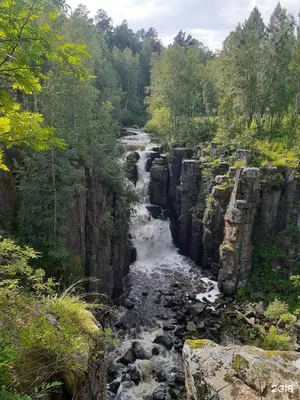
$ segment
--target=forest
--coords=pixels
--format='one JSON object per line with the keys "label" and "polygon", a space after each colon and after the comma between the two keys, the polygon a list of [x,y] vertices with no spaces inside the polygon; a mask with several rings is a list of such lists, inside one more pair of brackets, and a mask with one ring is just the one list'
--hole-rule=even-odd
{"label": "forest", "polygon": [[[214,141],[218,144],[221,155],[233,165],[236,148],[252,149],[254,165],[298,168],[300,155],[300,27],[296,18],[278,3],[267,23],[257,8],[227,36],[220,51],[215,53],[189,34],[180,31],[169,46],[164,46],[155,28],[134,32],[125,20],[116,26],[108,14],[101,8],[93,18],[84,4],[72,11],[65,0],[0,0],[0,155],[1,179],[12,176],[15,207],[0,206],[0,390],[2,400],[27,400],[41,398],[61,385],[60,375],[66,376],[67,386],[71,387],[81,380],[88,367],[87,355],[101,336],[102,343],[110,342],[109,332],[100,330],[90,310],[102,305],[88,304],[76,288],[84,273],[80,260],[70,256],[66,247],[67,215],[73,198],[85,192],[84,179],[87,170],[96,171],[104,187],[123,200],[125,214],[130,214],[132,203],[138,201],[127,182],[120,162],[121,152],[119,144],[121,128],[134,125],[145,128],[167,151],[174,145],[191,148]],[[26,375],[24,365],[32,365],[32,372]],[[57,320],[61,321],[57,330]]]}

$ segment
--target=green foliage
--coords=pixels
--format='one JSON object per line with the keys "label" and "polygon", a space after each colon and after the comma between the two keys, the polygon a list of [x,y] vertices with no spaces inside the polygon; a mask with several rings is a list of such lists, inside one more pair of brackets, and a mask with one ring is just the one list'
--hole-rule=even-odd
{"label": "green foliage", "polygon": [[285,316],[288,310],[288,304],[277,299],[276,299],[271,303],[269,304],[265,312],[265,317],[273,321],[279,319],[284,314]]}
{"label": "green foliage", "polygon": [[[296,246],[299,238],[299,233],[296,225],[289,225],[285,230],[276,234],[270,234],[266,240],[255,243],[254,248],[252,274],[246,286],[239,291],[239,294],[245,299],[252,301],[257,301],[256,293],[264,293],[266,303],[271,303],[276,299],[287,302],[292,312],[299,307],[299,289],[294,285],[294,281],[289,278],[300,273],[300,264],[297,258],[289,257],[289,248]],[[281,265],[281,270],[272,269],[273,265]],[[285,310],[280,313],[283,314]]]}
{"label": "green foliage", "polygon": [[[56,19],[59,10],[53,1],[38,0],[30,3],[17,1],[2,1],[0,7],[0,34],[1,38],[0,53],[0,75],[2,83],[2,89],[0,93],[1,104],[0,111],[0,141],[3,147],[9,148],[13,146],[28,145],[37,151],[48,149],[53,145],[62,146],[63,142],[54,136],[55,130],[43,125],[43,118],[41,113],[21,110],[21,105],[14,100],[16,91],[31,94],[41,91],[41,81],[47,79],[44,66],[48,63],[57,64],[66,74],[71,72],[80,79],[85,79],[88,75],[83,65],[83,60],[87,58],[86,45],[76,46],[72,43],[65,42],[57,35],[52,26],[52,21]],[[3,163],[3,149],[0,154],[1,168],[8,169]]]}
{"label": "green foliage", "polygon": [[27,263],[38,256],[30,247],[21,247],[8,239],[2,239],[0,243],[0,272],[1,276],[0,295],[0,384],[7,399],[18,399],[17,392],[28,398],[37,399],[42,397],[46,393],[60,385],[57,381],[58,376],[71,391],[83,379],[88,367],[88,361],[92,350],[97,342],[104,344],[106,340],[106,334],[99,329],[86,303],[77,296],[68,291],[60,295],[56,294],[54,290],[55,286],[51,279],[45,280],[45,273],[42,269],[35,270]]}
{"label": "green foliage", "polygon": [[293,325],[295,324],[297,320],[296,316],[288,312],[286,313],[285,313],[281,315],[280,316],[281,321],[288,324]]}
{"label": "green foliage", "polygon": [[263,343],[263,348],[267,350],[275,350],[286,351],[290,351],[294,349],[294,345],[292,343],[292,338],[286,334],[279,334],[277,328],[273,326],[269,329],[269,333],[265,335]]}
{"label": "green foliage", "polygon": [[187,49],[176,43],[161,53],[160,57],[154,57],[152,60],[150,95],[146,100],[148,105],[151,118],[147,125],[147,129],[154,133],[162,143],[169,143],[176,142],[180,144],[191,145],[195,145],[200,141],[211,139],[216,129],[214,120],[208,116],[209,112],[206,113],[206,106],[202,96],[205,76],[205,69],[201,54],[197,48],[193,47]]}

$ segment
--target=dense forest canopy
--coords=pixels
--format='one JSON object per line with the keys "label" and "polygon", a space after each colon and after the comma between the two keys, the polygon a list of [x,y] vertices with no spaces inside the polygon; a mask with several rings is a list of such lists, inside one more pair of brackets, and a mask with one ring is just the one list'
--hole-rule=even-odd
{"label": "dense forest canopy", "polygon": [[[118,143],[121,126],[135,125],[144,126],[167,150],[174,144],[193,147],[211,140],[218,142],[223,158],[229,158],[239,146],[252,149],[256,165],[298,166],[300,153],[300,24],[278,3],[268,22],[263,20],[259,10],[254,8],[247,20],[239,24],[227,37],[220,52],[216,54],[190,35],[180,30],[169,47],[163,45],[155,28],[134,32],[125,20],[116,26],[104,10],[100,9],[93,18],[84,4],[71,11],[65,0],[0,0],[0,168],[13,174],[18,210],[0,208],[0,276],[0,376],[1,398],[21,400],[41,398],[52,387],[42,386],[48,376],[38,376],[35,381],[24,375],[24,366],[34,362],[35,355],[46,351],[50,364],[57,360],[61,368],[46,371],[52,377],[68,369],[79,371],[79,376],[71,374],[69,385],[74,384],[87,370],[87,360],[82,357],[81,348],[89,350],[98,332],[85,303],[79,298],[58,294],[52,276],[65,283],[82,275],[82,266],[68,254],[65,244],[66,218],[72,199],[86,190],[83,179],[86,170],[97,171],[104,186],[119,194],[129,209],[132,196],[119,162],[120,154]],[[50,312],[64,322],[58,331],[44,315]],[[111,215],[107,212],[108,226]]]}

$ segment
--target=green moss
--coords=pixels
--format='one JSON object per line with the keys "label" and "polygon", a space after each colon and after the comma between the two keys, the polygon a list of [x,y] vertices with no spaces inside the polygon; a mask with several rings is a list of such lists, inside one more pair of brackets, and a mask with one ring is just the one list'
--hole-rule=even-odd
{"label": "green moss", "polygon": [[232,376],[228,374],[226,374],[223,379],[224,381],[230,384],[233,384],[234,382],[234,380]]}
{"label": "green moss", "polygon": [[234,251],[234,249],[230,243],[225,243],[221,245],[220,248],[221,250]]}
{"label": "green moss", "polygon": [[240,355],[238,354],[236,354],[233,359],[232,365],[232,369],[236,372],[247,369],[249,366],[249,362],[244,358]]}
{"label": "green moss", "polygon": [[185,344],[193,348],[193,349],[197,349],[203,347],[204,347],[212,343],[214,343],[207,339],[204,339],[194,340],[189,339],[185,341]]}
{"label": "green moss", "polygon": [[290,352],[283,351],[279,351],[273,350],[274,351],[268,350],[264,350],[264,355],[265,353],[266,358],[276,357],[280,356],[279,357],[286,359],[286,360],[291,362],[296,360],[298,358]]}

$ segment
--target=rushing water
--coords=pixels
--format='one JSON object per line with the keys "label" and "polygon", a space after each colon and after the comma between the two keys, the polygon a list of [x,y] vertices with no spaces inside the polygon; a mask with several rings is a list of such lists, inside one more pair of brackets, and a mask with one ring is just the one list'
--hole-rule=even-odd
{"label": "rushing water", "polygon": [[[111,399],[124,400],[142,400],[152,393],[159,384],[152,376],[152,370],[162,369],[168,377],[182,371],[182,362],[180,353],[175,350],[168,350],[161,348],[160,355],[152,356],[153,341],[162,331],[163,323],[176,324],[174,312],[171,308],[164,307],[164,303],[157,300],[163,295],[175,294],[178,287],[185,296],[193,292],[200,301],[204,295],[208,295],[211,301],[219,294],[215,284],[201,275],[200,269],[195,266],[192,261],[179,253],[172,240],[168,219],[153,219],[145,206],[149,203],[148,192],[150,173],[145,170],[146,159],[150,157],[154,144],[150,142],[150,138],[143,130],[132,130],[135,134],[123,138],[124,147],[128,151],[138,151],[140,157],[137,164],[138,172],[138,181],[135,188],[141,195],[143,202],[137,206],[131,222],[131,233],[137,252],[137,261],[131,265],[128,280],[128,289],[124,298],[125,304],[130,300],[130,307],[119,306],[118,311],[119,326],[123,328],[121,334],[121,340],[115,351],[110,354],[112,364],[131,347],[133,341],[138,341],[149,355],[150,360],[136,360],[134,365],[141,372],[141,380],[138,385],[122,382],[116,395],[111,394]],[[119,380],[126,367],[115,362],[115,367]],[[202,287],[210,282],[210,294],[200,292]],[[184,392],[180,398],[185,398]],[[171,398],[166,395],[166,399]]]}

